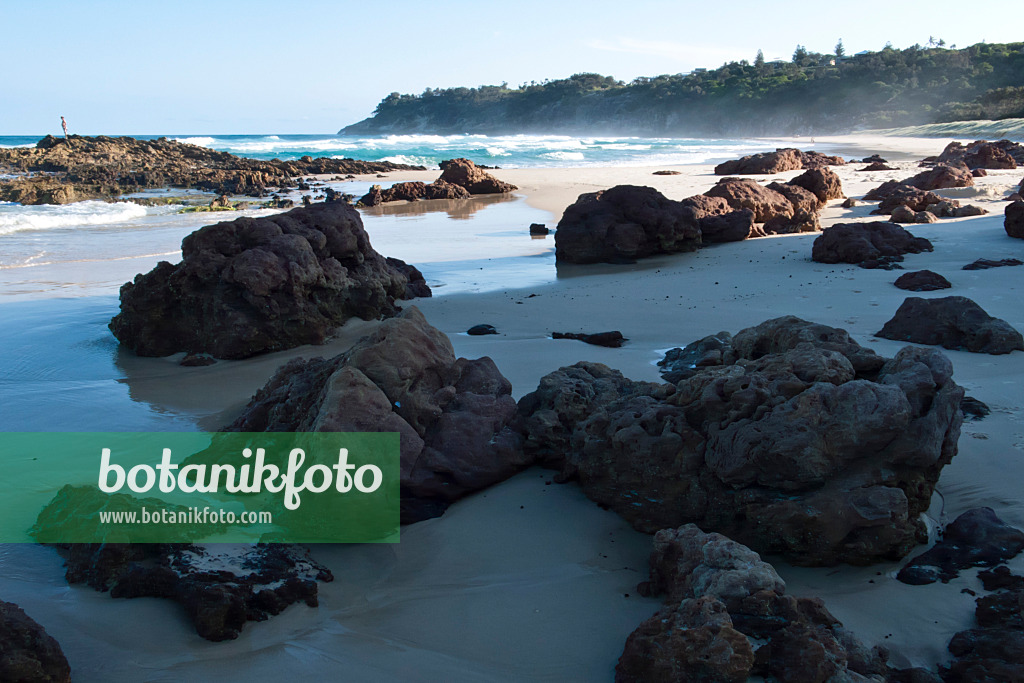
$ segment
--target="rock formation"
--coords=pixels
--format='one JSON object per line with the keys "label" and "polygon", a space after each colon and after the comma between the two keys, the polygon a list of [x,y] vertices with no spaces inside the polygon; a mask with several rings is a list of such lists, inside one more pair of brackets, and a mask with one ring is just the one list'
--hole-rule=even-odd
{"label": "rock formation", "polygon": [[879,205],[873,213],[887,215],[895,208],[902,205],[915,212],[925,210],[930,205],[946,201],[934,193],[909,186],[905,182],[892,180],[888,181],[868,192],[863,199],[870,201],[880,201]]}
{"label": "rock formation", "polygon": [[826,155],[812,151],[804,152],[794,148],[781,148],[772,152],[760,153],[743,157],[737,160],[726,161],[714,168],[715,175],[730,175],[773,174],[792,170],[821,168],[831,165],[845,165],[845,160],[840,157]]}
{"label": "rock formation", "polygon": [[962,270],[985,270],[1000,267],[1011,267],[1024,265],[1024,262],[1019,259],[1009,258],[1000,260],[986,259],[979,259],[967,265],[963,266]]}
{"label": "rock formation", "polygon": [[939,274],[929,270],[922,270],[903,274],[894,282],[895,286],[901,289],[912,291],[933,291],[943,289],[951,288],[951,283],[945,278]]}
{"label": "rock formation", "polygon": [[689,220],[696,223],[700,230],[702,243],[718,243],[740,241],[752,236],[763,236],[764,233],[758,230],[755,225],[753,212],[747,209],[736,210],[722,197],[711,197],[701,194],[684,199],[681,203]]}
{"label": "rock formation", "polygon": [[109,325],[120,342],[142,356],[162,356],[181,351],[209,353],[218,358],[235,359],[306,344],[322,344],[332,331],[351,317],[373,319],[396,312],[395,300],[427,289],[424,282],[408,280],[419,272],[396,259],[390,263],[372,248],[357,211],[344,203],[324,203],[265,218],[244,218],[207,226],[187,236],[182,243],[182,261],[175,266],[165,261],[121,288],[121,311]]}
{"label": "rock formation", "polygon": [[962,416],[958,407],[964,391],[951,380],[951,361],[933,349],[907,347],[888,360],[853,342],[845,331],[788,317],[772,320],[706,346],[700,367],[674,385],[632,381],[601,364],[581,362],[543,377],[537,390],[519,400],[526,451],[562,470],[562,479],[577,478],[587,496],[619,513],[637,529],[649,533],[691,522],[729,536],[761,552],[783,553],[799,564],[868,563],[901,557],[926,537],[918,515],[928,507],[937,476],[955,454]]}
{"label": "rock formation", "polygon": [[758,223],[764,223],[778,216],[785,218],[792,218],[794,211],[794,207],[786,197],[780,193],[761,185],[752,179],[731,177],[722,179],[712,188],[705,193],[708,197],[719,197],[725,199],[734,210],[749,209],[754,213],[754,221]]}
{"label": "rock formation", "polygon": [[1015,238],[1024,239],[1024,201],[1017,200],[1007,205],[1004,214],[1004,227],[1008,236]]}
{"label": "rock formation", "polygon": [[498,180],[464,157],[440,162],[442,173],[439,180],[444,182],[463,187],[471,194],[490,194],[512,192],[519,188],[511,184]]}
{"label": "rock formation", "polygon": [[824,207],[829,200],[845,198],[839,177],[828,167],[811,169],[789,181],[789,184],[804,188],[816,196],[819,204],[819,208]]}
{"label": "rock formation", "polygon": [[992,594],[980,597],[976,601],[975,617],[978,627],[957,633],[947,647],[955,659],[941,670],[945,682],[997,681],[1011,683],[1018,683],[1024,679],[1020,665],[1024,658],[1024,621],[1021,608],[1024,603],[1024,578],[1010,573],[1007,567],[998,567],[991,571],[983,571],[978,574],[986,591],[996,591]]}
{"label": "rock formation", "polygon": [[397,316],[386,320],[348,351],[331,359],[293,360],[283,366],[259,392],[226,431],[258,432],[325,431],[374,431],[397,432],[401,435],[402,522],[409,523],[439,515],[453,500],[506,479],[533,461],[522,452],[520,435],[510,426],[517,411],[510,385],[487,356],[478,360],[457,359],[447,336],[428,324],[416,307],[410,307]]}
{"label": "rock formation", "polygon": [[902,261],[904,254],[932,251],[933,247],[928,240],[916,237],[897,224],[885,222],[871,223],[838,223],[826,229],[812,244],[812,260],[822,263],[850,263],[869,268],[874,268]]}
{"label": "rock formation", "polygon": [[963,165],[938,164],[932,168],[903,181],[906,185],[927,191],[941,189],[974,186],[973,174]]}
{"label": "rock formation", "polygon": [[948,144],[938,158],[938,162],[953,164],[961,163],[971,170],[980,169],[1014,169],[1020,164],[1024,164],[1024,146],[1007,140],[992,142],[980,140],[967,145],[954,141]]}
{"label": "rock formation", "polygon": [[69,683],[71,679],[69,665],[58,643],[44,628],[31,618],[16,604],[0,601],[0,681],[15,683]]}
{"label": "rock formation", "polygon": [[752,675],[785,682],[878,680],[887,673],[885,650],[865,647],[829,613],[820,599],[790,597],[780,576],[752,550],[717,533],[706,534],[691,524],[657,532],[650,561],[652,579],[639,587],[643,594],[665,594],[665,607],[642,624],[629,637],[616,668],[616,683],[647,683],[651,681],[713,681],[717,683],[745,683]]}
{"label": "rock formation", "polygon": [[977,303],[965,297],[952,296],[948,297],[928,299],[913,297],[907,298],[894,315],[876,335],[883,338],[920,344],[939,345],[949,349],[998,355],[1010,353],[1015,350],[1024,350],[1024,339],[1020,333],[1003,320],[989,316]]}
{"label": "rock formation", "polygon": [[439,179],[429,184],[417,181],[397,183],[385,190],[378,185],[372,186],[369,192],[358,200],[357,205],[361,206],[372,207],[383,203],[402,200],[409,201],[440,199],[460,199],[469,197],[471,193],[463,187],[449,183]]}

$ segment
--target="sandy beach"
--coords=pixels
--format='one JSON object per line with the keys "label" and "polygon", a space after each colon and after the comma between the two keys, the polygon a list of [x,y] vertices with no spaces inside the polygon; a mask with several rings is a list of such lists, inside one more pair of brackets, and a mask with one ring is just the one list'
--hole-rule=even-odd
{"label": "sandy beach", "polygon": [[[584,497],[576,484],[551,484],[552,472],[534,468],[457,503],[442,517],[404,528],[399,546],[318,546],[313,552],[338,578],[320,588],[320,607],[293,606],[267,622],[249,624],[237,641],[211,644],[198,637],[175,604],[153,599],[118,601],[83,586],[67,587],[56,552],[36,546],[0,547],[0,597],[18,603],[62,644],[76,681],[271,680],[285,675],[305,679],[331,672],[358,680],[610,681],[627,635],[658,608],[659,599],[638,597],[635,586],[646,578],[651,539]],[[963,295],[1023,331],[1021,267],[964,272],[961,267],[977,259],[1024,258],[1024,241],[1009,239],[1003,228],[1004,197],[1022,180],[1018,169],[990,171],[972,187],[936,192],[984,208],[989,214],[905,227],[934,244],[934,252],[906,256],[905,270],[933,269],[953,282],[952,290],[914,295],[892,286],[899,272],[811,262],[812,234],[784,235],[709,246],[696,252],[657,256],[631,265],[558,266],[552,279],[521,282],[513,262],[503,288],[446,293],[412,302],[464,358],[490,357],[512,385],[516,399],[534,390],[543,375],[581,360],[603,363],[636,380],[659,381],[657,362],[667,350],[723,330],[734,332],[786,314],[848,330],[857,342],[891,358],[904,344],[874,337],[907,296]],[[894,578],[902,562],[864,567],[799,568],[770,557],[792,595],[821,597],[830,611],[868,645],[886,645],[892,665],[934,667],[950,658],[946,648],[951,635],[973,625],[974,597],[961,591],[980,587],[974,569],[946,584],[907,586]],[[957,457],[943,472],[927,521],[933,531],[971,507],[990,506],[1006,523],[1024,528],[1021,459],[1024,455],[1023,352],[999,356],[944,350],[954,364],[954,380],[993,410],[983,421],[965,423]],[[330,343],[200,368],[178,367],[180,357],[140,358],[106,343],[132,401],[146,404],[154,413],[189,417],[206,430],[228,423],[281,364],[293,357],[332,356],[350,347],[378,323],[355,320],[344,326]],[[552,270],[553,236],[533,241],[526,231],[533,216],[546,215],[550,229],[578,195],[622,184],[649,185],[676,200],[706,191],[718,181],[710,165],[502,170],[491,173],[520,187],[517,193],[533,211],[501,229]],[[947,140],[853,137],[815,139],[854,158],[881,153],[899,170],[859,173],[860,163],[834,167],[847,196],[858,198],[884,181],[914,175],[919,158],[939,153]],[[629,341],[618,350],[551,338],[551,332],[597,332],[619,330]],[[868,202],[846,210],[834,199],[821,214],[822,225],[878,220]],[[388,173],[388,181],[434,180],[438,171]],[[473,338],[464,332],[476,324],[492,324],[500,334]],[[432,201],[389,208],[397,214],[434,209]],[[388,256],[388,241],[369,229],[375,247]],[[801,172],[793,171],[756,179],[786,181]],[[131,261],[147,271],[158,259]],[[1024,557],[1008,563],[1016,572],[1024,568]],[[656,170],[679,170],[679,175],[651,175]],[[472,226],[472,211],[458,218]],[[793,146],[812,148],[803,138]]]}

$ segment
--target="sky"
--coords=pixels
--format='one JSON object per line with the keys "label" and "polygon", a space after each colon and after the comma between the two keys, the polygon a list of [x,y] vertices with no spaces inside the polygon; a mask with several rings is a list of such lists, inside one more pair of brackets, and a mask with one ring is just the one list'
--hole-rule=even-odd
{"label": "sky", "polygon": [[937,0],[925,4],[872,0],[843,3],[732,0],[728,2],[521,0],[515,3],[382,0],[360,2],[307,0],[299,4],[253,0],[103,1],[0,0],[0,40],[5,58],[0,74],[0,136],[60,133],[60,116],[66,116],[72,134],[211,134],[332,133],[371,114],[377,103],[391,92],[420,93],[426,88],[526,83],[592,71],[621,79],[679,73],[741,59],[753,60],[759,48],[768,59],[789,59],[798,43],[815,52],[830,53],[841,38],[848,53],[926,43],[932,37],[962,47],[976,43],[1024,41],[1023,11],[1015,0],[964,2]]}

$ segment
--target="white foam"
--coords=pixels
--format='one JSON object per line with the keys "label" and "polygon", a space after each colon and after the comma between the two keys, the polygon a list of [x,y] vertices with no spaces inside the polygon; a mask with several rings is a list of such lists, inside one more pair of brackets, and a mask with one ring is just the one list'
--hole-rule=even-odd
{"label": "white foam", "polygon": [[424,166],[428,168],[433,168],[438,165],[434,160],[428,157],[409,155],[395,155],[393,156],[383,157],[380,161],[391,162],[396,164],[417,165]]}
{"label": "white foam", "polygon": [[580,152],[558,151],[544,153],[539,156],[544,158],[567,161],[581,161],[585,158],[584,153]]}
{"label": "white foam", "polygon": [[116,203],[109,203],[98,201],[85,201],[64,205],[21,206],[14,204],[5,204],[0,207],[0,236],[22,231],[68,228],[83,225],[100,225],[121,223],[144,217],[147,213],[146,209],[138,204],[122,202]]}
{"label": "white foam", "polygon": [[177,138],[173,139],[178,142],[208,147],[212,145],[216,142],[216,139],[212,137],[197,136],[195,137]]}

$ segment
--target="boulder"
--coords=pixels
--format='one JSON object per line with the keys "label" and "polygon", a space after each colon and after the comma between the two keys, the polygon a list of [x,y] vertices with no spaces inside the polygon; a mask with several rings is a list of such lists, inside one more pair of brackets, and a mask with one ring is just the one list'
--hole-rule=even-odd
{"label": "boulder", "polygon": [[[995,143],[981,140],[965,145],[956,141],[951,142],[938,157],[939,162],[956,164],[961,163],[971,170],[996,169],[1013,169],[1017,167],[1018,163],[1009,151],[1015,143],[1010,143],[1006,140]],[[1021,150],[1024,155],[1024,147],[1017,145]]]}
{"label": "boulder", "polygon": [[529,225],[529,235],[535,235],[544,236],[549,234],[550,230],[543,224],[535,224],[537,223]]}
{"label": "boulder", "polygon": [[487,324],[478,324],[468,329],[466,333],[471,336],[495,335],[499,333],[494,326]]}
{"label": "boulder", "polygon": [[789,219],[793,217],[794,211],[793,206],[787,198],[780,193],[759,184],[754,180],[746,178],[722,178],[712,189],[704,193],[710,197],[717,197],[725,199],[733,210],[750,209],[754,214],[754,221],[758,223],[764,223],[778,216]]}
{"label": "boulder", "polygon": [[1024,548],[1024,531],[1008,525],[996,516],[991,507],[968,509],[945,528],[942,539],[931,548],[913,559],[900,570],[896,579],[911,585],[921,585],[941,581],[945,583],[959,575],[960,571],[966,568],[984,566],[991,567],[1017,556]]}
{"label": "boulder", "polygon": [[584,333],[571,333],[552,332],[552,339],[569,339],[582,341],[589,344],[594,345],[612,348],[620,348],[627,339],[618,331],[607,331],[609,332],[594,333],[590,334]]}
{"label": "boulder", "polygon": [[891,171],[899,170],[897,168],[888,166],[883,162],[879,162],[875,162],[869,163],[869,165],[863,168],[856,170],[864,172]]}
{"label": "boulder", "polygon": [[16,604],[0,601],[0,681],[15,683],[69,683],[71,679],[69,665],[57,641],[39,624],[30,617]]}
{"label": "boulder", "polygon": [[470,159],[459,158],[440,162],[442,173],[438,180],[462,187],[471,194],[491,194],[512,192],[519,188],[514,185],[501,181],[475,165]]}
{"label": "boulder", "polygon": [[987,171],[983,168],[976,168],[971,171],[973,177],[977,178],[982,177],[987,177]]}
{"label": "boulder", "polygon": [[862,163],[887,163],[887,160],[877,154],[873,154],[873,155],[866,157],[861,160]]}
{"label": "boulder", "polygon": [[894,223],[919,223],[924,224],[937,222],[938,219],[936,215],[930,211],[924,211],[914,212],[902,205],[894,208],[889,219]]}
{"label": "boulder", "polygon": [[903,274],[894,282],[895,286],[901,289],[912,291],[933,291],[942,289],[951,288],[951,284],[947,279],[935,272],[928,270],[922,270]]}
{"label": "boulder", "polygon": [[689,523],[724,534],[760,552],[782,553],[798,564],[869,563],[901,557],[927,537],[918,515],[927,508],[940,471],[954,457],[962,419],[959,404],[964,392],[951,380],[952,364],[937,350],[907,347],[888,360],[853,342],[845,331],[786,316],[742,331],[716,348],[706,345],[707,364],[674,385],[632,381],[602,364],[581,362],[543,377],[537,390],[519,400],[526,452],[561,470],[561,480],[577,479],[588,497],[620,514],[637,529],[648,533]]}
{"label": "boulder", "polygon": [[819,208],[824,207],[829,200],[845,198],[839,177],[828,167],[811,169],[792,179],[789,184],[801,187],[811,192],[817,197]]}
{"label": "boulder", "polygon": [[635,259],[661,253],[670,253],[696,250],[701,244],[700,228],[692,210],[686,210],[682,203],[670,200],[653,188],[624,185],[598,192],[580,195],[576,202],[567,208],[558,224],[555,235],[556,261],[566,263],[591,263]]}
{"label": "boulder", "polygon": [[880,264],[893,263],[903,260],[903,255],[909,253],[919,253],[933,250],[931,243],[926,239],[916,237],[897,224],[886,222],[875,222],[871,223],[840,223],[826,229],[812,244],[812,260],[822,263],[848,263],[857,264],[863,267],[876,267]]}
{"label": "boulder", "polygon": [[385,261],[390,268],[395,272],[406,278],[406,282],[405,291],[401,298],[408,300],[416,298],[428,298],[432,297],[432,292],[430,288],[426,283],[425,279],[422,273],[418,268],[399,259],[391,257],[386,257]]}
{"label": "boulder", "polygon": [[718,243],[740,241],[752,236],[764,236],[755,226],[753,212],[747,209],[734,210],[723,197],[711,197],[702,194],[687,198],[681,201],[688,219],[696,222],[701,230],[701,243]]}
{"label": "boulder", "polygon": [[182,243],[182,261],[175,266],[165,261],[120,288],[121,311],[109,324],[116,338],[126,347],[143,356],[164,356],[177,352],[208,353],[217,358],[237,359],[305,344],[322,344],[333,330],[353,316],[371,320],[397,312],[395,300],[407,296],[411,288],[425,294],[426,284],[408,278],[419,272],[396,260],[389,262],[372,248],[357,211],[345,203],[318,204],[263,218],[244,218],[207,226],[185,237]]}
{"label": "boulder", "polygon": [[1009,237],[1024,239],[1024,201],[1018,200],[1008,204],[1004,212],[1004,229]]}
{"label": "boulder", "polygon": [[965,187],[974,186],[973,177],[968,169],[962,165],[938,164],[932,168],[903,181],[906,185],[927,191],[949,188]]}
{"label": "boulder", "polygon": [[453,500],[503,480],[533,462],[521,449],[521,437],[511,426],[517,408],[509,384],[488,357],[475,360],[456,358],[448,337],[427,323],[416,307],[409,307],[397,316],[381,323],[372,333],[343,354],[330,359],[293,360],[282,367],[256,395],[226,431],[256,432],[327,431],[380,431],[401,433],[401,462],[402,522],[409,523],[440,515]]}
{"label": "boulder", "polygon": [[964,270],[984,270],[997,267],[1007,267],[1024,265],[1024,261],[1012,258],[998,260],[984,259],[979,259],[961,268]]}
{"label": "boulder", "polygon": [[706,681],[743,683],[755,676],[777,681],[865,681],[886,673],[887,654],[882,648],[869,649],[843,628],[819,599],[785,596],[786,585],[773,569],[752,550],[717,533],[706,534],[691,524],[657,532],[651,557],[651,580],[639,586],[643,594],[665,593],[664,607],[630,634],[616,668],[616,683],[646,683],[650,681]]}
{"label": "boulder", "polygon": [[772,152],[760,153],[743,157],[738,160],[725,161],[714,168],[715,175],[756,174],[773,174],[793,170],[821,168],[830,165],[845,165],[845,160],[840,157],[826,155],[813,151],[804,152],[794,148],[781,148]]}
{"label": "boulder", "polygon": [[371,207],[384,203],[403,200],[408,201],[439,199],[461,199],[470,197],[470,192],[463,187],[439,179],[429,184],[418,181],[397,183],[383,191],[379,185],[372,186],[369,192],[357,201],[357,205]]}
{"label": "boulder", "polygon": [[948,297],[928,299],[913,297],[907,298],[894,315],[876,335],[883,338],[920,344],[940,345],[944,348],[997,355],[1010,353],[1015,350],[1024,350],[1024,339],[1020,333],[1004,321],[990,316],[975,302],[965,297],[952,296]]}
{"label": "boulder", "polygon": [[903,205],[915,212],[925,210],[930,204],[937,204],[945,200],[932,192],[909,186],[905,182],[892,180],[886,182],[870,191],[864,196],[865,200],[881,202],[873,213],[889,215],[895,207]]}

